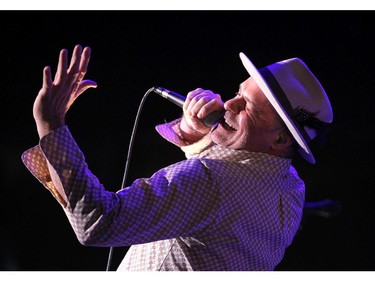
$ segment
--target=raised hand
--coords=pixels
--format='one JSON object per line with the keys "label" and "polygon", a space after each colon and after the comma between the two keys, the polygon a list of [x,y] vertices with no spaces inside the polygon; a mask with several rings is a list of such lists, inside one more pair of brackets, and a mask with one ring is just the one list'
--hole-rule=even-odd
{"label": "raised hand", "polygon": [[60,51],[57,70],[53,81],[50,67],[46,66],[43,70],[43,82],[42,87],[37,96],[33,108],[33,115],[36,123],[39,136],[41,138],[53,130],[65,124],[65,117],[67,112],[77,97],[89,88],[95,87],[98,85],[93,81],[83,79],[87,71],[88,65],[90,59],[91,51],[89,47],[82,48],[79,44],[74,49],[71,60],[68,66],[68,51],[64,49]]}

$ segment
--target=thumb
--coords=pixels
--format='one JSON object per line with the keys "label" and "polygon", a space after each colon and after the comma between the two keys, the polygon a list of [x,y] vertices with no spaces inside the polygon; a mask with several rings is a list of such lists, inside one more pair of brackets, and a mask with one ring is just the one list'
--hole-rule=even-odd
{"label": "thumb", "polygon": [[76,91],[76,98],[88,89],[91,88],[95,88],[97,87],[97,83],[95,81],[89,80],[82,80],[79,84]]}

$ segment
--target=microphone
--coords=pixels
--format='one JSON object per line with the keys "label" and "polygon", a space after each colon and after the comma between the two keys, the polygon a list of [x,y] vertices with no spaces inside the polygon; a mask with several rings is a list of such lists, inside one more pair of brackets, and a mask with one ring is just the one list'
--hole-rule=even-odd
{"label": "microphone", "polygon": [[[185,101],[186,97],[183,96],[175,92],[166,89],[161,87],[154,87],[153,90],[156,93],[165,98],[176,105],[182,108]],[[212,112],[202,119],[203,124],[208,127],[210,127],[214,125],[223,117],[225,110],[223,109],[221,110]]]}

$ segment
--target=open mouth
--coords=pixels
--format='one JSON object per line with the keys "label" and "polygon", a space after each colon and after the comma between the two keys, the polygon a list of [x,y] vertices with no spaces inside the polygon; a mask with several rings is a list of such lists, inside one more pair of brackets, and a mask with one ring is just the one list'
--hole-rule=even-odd
{"label": "open mouth", "polygon": [[228,130],[232,130],[237,131],[237,129],[224,118],[222,118],[220,123],[221,123],[224,128]]}

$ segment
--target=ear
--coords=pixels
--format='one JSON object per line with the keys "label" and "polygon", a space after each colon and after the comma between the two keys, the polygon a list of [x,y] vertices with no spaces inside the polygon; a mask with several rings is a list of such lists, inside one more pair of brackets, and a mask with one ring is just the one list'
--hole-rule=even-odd
{"label": "ear", "polygon": [[287,149],[293,144],[294,140],[287,131],[281,131],[277,136],[271,147],[272,147],[273,150],[278,151],[283,151]]}

